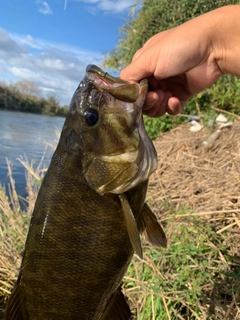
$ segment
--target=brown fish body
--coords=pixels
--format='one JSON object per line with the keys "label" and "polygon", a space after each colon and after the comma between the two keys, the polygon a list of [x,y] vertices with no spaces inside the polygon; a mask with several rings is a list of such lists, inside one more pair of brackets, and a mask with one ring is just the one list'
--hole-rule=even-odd
{"label": "brown fish body", "polygon": [[[18,293],[23,299],[22,303],[28,315],[25,319],[37,320],[42,319],[99,319],[111,295],[118,287],[125,272],[133,253],[132,247],[126,229],[120,204],[117,195],[98,195],[83,182],[78,166],[78,157],[66,155],[67,163],[62,162],[62,169],[66,168],[67,176],[56,177],[54,158],[42,186],[33,216],[21,273],[18,283]],[[139,213],[144,201],[144,193],[138,203],[134,203],[135,211]],[[129,191],[130,202],[136,200],[131,195],[132,191]]]}
{"label": "brown fish body", "polygon": [[[91,129],[87,129],[83,132],[76,130],[80,120],[76,118],[75,110],[77,101],[76,97],[73,101],[62,132],[60,140],[40,189],[31,221],[21,268],[17,283],[11,295],[7,306],[5,320],[53,320],[66,319],[70,320],[129,319],[130,315],[127,305],[118,289],[133,254],[133,249],[126,226],[123,210],[117,193],[109,193],[107,189],[113,186],[112,179],[102,187],[103,183],[96,187],[96,180],[106,180],[105,175],[116,175],[114,165],[109,172],[102,160],[98,163],[104,171],[103,177],[98,177],[98,172],[92,172],[92,165],[99,157],[92,155],[94,147],[91,139],[102,140],[103,136],[109,134],[107,126],[96,133],[93,138],[88,136]],[[124,192],[139,227],[140,226],[147,187],[147,178]],[[105,145],[100,142],[96,146],[100,153],[104,152]],[[116,130],[126,130],[123,118],[121,124]],[[126,169],[123,164],[124,169],[121,168],[118,181],[123,182],[121,176]],[[128,149],[132,152],[130,139]],[[98,188],[105,191],[96,192]],[[116,163],[120,161],[113,158]]]}

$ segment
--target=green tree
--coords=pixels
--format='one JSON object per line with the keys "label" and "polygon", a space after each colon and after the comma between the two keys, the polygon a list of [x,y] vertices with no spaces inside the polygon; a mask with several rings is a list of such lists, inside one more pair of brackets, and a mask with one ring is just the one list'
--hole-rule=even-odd
{"label": "green tree", "polygon": [[58,112],[59,107],[59,103],[56,97],[52,95],[47,99],[47,103],[45,107],[47,109],[45,109],[47,114],[49,114],[56,115]]}
{"label": "green tree", "polygon": [[65,105],[59,108],[58,109],[57,116],[66,116],[66,115],[68,111],[68,106]]}
{"label": "green tree", "polygon": [[4,83],[0,83],[0,109],[15,111],[28,112],[33,113],[53,115],[66,116],[68,109],[66,106],[60,107],[58,100],[53,96],[51,96],[47,99],[43,98],[39,98],[33,94],[33,92],[37,93],[37,87],[32,83],[23,81],[9,86]]}

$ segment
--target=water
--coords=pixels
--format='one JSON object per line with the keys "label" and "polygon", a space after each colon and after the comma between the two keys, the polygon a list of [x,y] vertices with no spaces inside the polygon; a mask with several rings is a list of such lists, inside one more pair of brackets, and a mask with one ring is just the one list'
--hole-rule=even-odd
{"label": "water", "polygon": [[26,190],[25,169],[21,163],[16,159],[25,154],[29,161],[34,160],[35,166],[38,165],[45,151],[44,164],[48,165],[54,150],[49,147],[46,150],[46,142],[53,143],[56,138],[55,130],[61,131],[65,118],[17,112],[0,111],[0,184],[7,186],[9,182],[7,174],[7,169],[6,158],[8,158],[13,164],[12,170],[17,192],[21,196],[26,197]]}

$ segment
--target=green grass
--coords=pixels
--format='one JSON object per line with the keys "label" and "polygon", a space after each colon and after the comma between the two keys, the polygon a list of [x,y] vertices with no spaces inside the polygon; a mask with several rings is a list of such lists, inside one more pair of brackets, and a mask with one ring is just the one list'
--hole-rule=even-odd
{"label": "green grass", "polygon": [[[168,219],[165,223],[165,230],[167,230],[169,244],[167,249],[152,248],[148,244],[144,248],[144,260],[142,261],[135,257],[130,266],[126,275],[124,284],[125,290],[133,306],[137,307],[136,314],[136,319],[141,320],[151,320],[204,319],[226,319],[216,317],[218,310],[217,304],[223,308],[220,312],[228,309],[230,304],[240,293],[239,273],[228,271],[233,270],[228,261],[227,255],[231,255],[230,248],[226,247],[225,241],[222,234],[216,234],[215,230],[207,223],[206,219],[192,214],[186,207],[183,214],[183,210],[168,212]],[[238,318],[225,318],[228,319],[240,319]],[[237,314],[236,308],[233,313]]]}

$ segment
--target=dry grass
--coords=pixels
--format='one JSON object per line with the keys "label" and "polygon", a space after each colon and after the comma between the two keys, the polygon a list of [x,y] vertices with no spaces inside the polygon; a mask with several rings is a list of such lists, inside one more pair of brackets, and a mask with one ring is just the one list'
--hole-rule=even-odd
{"label": "dry grass", "polygon": [[[36,198],[40,183],[46,168],[42,168],[42,161],[40,162],[38,167],[34,169],[25,157],[19,159],[26,169],[26,186],[28,194],[28,199],[23,199],[16,194],[15,183],[12,174],[12,167],[11,162],[7,160],[8,174],[10,182],[8,186],[7,185],[10,197],[7,197],[5,188],[0,185],[0,250],[1,254],[0,265],[0,320],[2,314],[6,299],[9,295],[14,284],[17,278],[18,272],[20,266],[22,254],[26,237],[31,214]],[[20,209],[23,207],[27,208],[24,210]]]}
{"label": "dry grass", "polygon": [[[161,136],[155,143],[159,158],[159,164],[157,172],[152,175],[149,187],[148,200],[153,210],[157,214],[163,225],[169,240],[168,249],[156,249],[146,244],[144,248],[144,260],[140,261],[138,257],[134,258],[124,281],[124,290],[134,310],[136,319],[151,320],[197,319],[240,320],[240,165],[240,122],[235,122],[232,127],[223,129],[220,136],[209,149],[203,148],[202,143],[211,133],[206,129],[196,133],[190,133],[187,125],[183,125]],[[27,170],[28,207],[25,212],[20,212],[19,200],[15,192],[14,181],[11,180],[12,197],[9,201],[6,196],[4,190],[0,189],[0,248],[1,252],[0,269],[0,296],[7,297],[16,278],[19,267],[29,219],[35,200],[38,187],[36,180],[40,179],[44,173],[40,168],[33,171],[31,166],[26,159],[22,159],[23,163]],[[8,172],[11,178],[11,165]]]}
{"label": "dry grass", "polygon": [[152,175],[149,187],[148,199],[153,210],[158,216],[165,228],[169,242],[168,250],[145,250],[145,261],[139,262],[137,256],[126,277],[126,292],[135,307],[137,306],[136,318],[145,320],[154,319],[164,320],[175,319],[212,319],[221,320],[240,319],[240,122],[235,122],[232,127],[223,129],[219,137],[209,149],[204,148],[201,143],[210,136],[211,132],[205,128],[197,133],[190,133],[187,123],[163,135],[154,142],[158,153],[159,163],[157,172]]}

